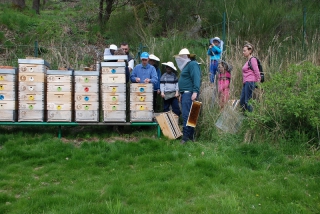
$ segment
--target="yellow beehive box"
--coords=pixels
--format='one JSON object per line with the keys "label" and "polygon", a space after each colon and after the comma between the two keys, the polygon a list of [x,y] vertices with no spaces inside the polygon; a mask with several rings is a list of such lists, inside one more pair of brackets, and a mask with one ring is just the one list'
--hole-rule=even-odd
{"label": "yellow beehive box", "polygon": [[153,102],[153,94],[149,93],[148,93],[132,92],[130,95],[130,102]]}
{"label": "yellow beehive box", "polygon": [[106,110],[104,111],[103,112],[103,117],[104,115],[103,120],[105,122],[126,122],[126,111],[110,111]]}
{"label": "yellow beehive box", "polygon": [[71,103],[66,103],[52,102],[48,102],[47,105],[47,110],[53,110],[57,111],[64,110],[62,111],[68,110],[72,110]]}
{"label": "yellow beehive box", "polygon": [[153,84],[149,83],[131,83],[130,86],[130,93],[134,92],[145,93],[153,93]]}
{"label": "yellow beehive box", "polygon": [[153,103],[151,102],[130,102],[130,110],[137,111],[153,111]]}
{"label": "yellow beehive box", "polygon": [[104,93],[125,93],[126,91],[126,84],[122,83],[103,83],[105,84],[101,84],[101,92]]}
{"label": "yellow beehive box", "polygon": [[126,78],[125,74],[103,74],[101,77],[101,82],[102,84],[107,83],[126,83]]}
{"label": "yellow beehive box", "polygon": [[72,84],[70,83],[65,83],[49,82],[51,83],[47,83],[47,92],[72,92]]}
{"label": "yellow beehive box", "polygon": [[126,103],[112,104],[108,102],[103,102],[102,105],[102,109],[108,111],[125,111],[126,109]]}
{"label": "yellow beehive box", "polygon": [[132,110],[131,112],[130,110],[130,121],[133,122],[152,122],[153,120],[153,111],[139,111],[141,110],[136,111]]}
{"label": "yellow beehive box", "polygon": [[71,122],[72,120],[72,111],[58,110],[48,110],[47,115],[47,122]]}

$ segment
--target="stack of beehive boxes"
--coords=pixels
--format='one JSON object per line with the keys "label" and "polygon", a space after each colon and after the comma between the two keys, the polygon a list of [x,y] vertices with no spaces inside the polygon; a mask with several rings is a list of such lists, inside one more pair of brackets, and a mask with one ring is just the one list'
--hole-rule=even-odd
{"label": "stack of beehive boxes", "polygon": [[99,122],[99,71],[74,71],[75,85],[74,94],[75,104],[75,122]]}
{"label": "stack of beehive boxes", "polygon": [[152,122],[153,118],[153,84],[151,83],[131,83],[130,88],[130,121],[133,122]]}
{"label": "stack of beehive boxes", "polygon": [[47,73],[47,122],[71,122],[73,117],[72,113],[73,107],[73,99],[72,75],[72,71],[62,70],[48,70]]}
{"label": "stack of beehive boxes", "polygon": [[16,73],[17,73],[15,68],[7,67],[4,67],[0,68],[0,121],[12,121],[12,122],[16,121],[17,111],[17,82]]}
{"label": "stack of beehive boxes", "polygon": [[18,59],[19,67],[19,79],[18,77],[19,85],[19,106],[18,121],[37,121],[41,122],[45,121],[46,93],[45,86],[46,88],[46,72],[50,67],[49,63],[44,60],[40,59]]}
{"label": "stack of beehive boxes", "polygon": [[[101,96],[102,100],[103,122],[126,122],[126,76],[125,67],[126,65],[124,61],[128,57],[125,55],[112,56],[112,59],[118,62],[101,62]],[[105,56],[105,60],[108,60],[108,57]]]}

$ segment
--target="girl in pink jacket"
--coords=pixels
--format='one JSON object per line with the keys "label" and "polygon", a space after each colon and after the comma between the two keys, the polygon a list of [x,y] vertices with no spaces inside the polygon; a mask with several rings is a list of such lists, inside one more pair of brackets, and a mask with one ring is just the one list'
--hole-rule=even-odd
{"label": "girl in pink jacket", "polygon": [[[259,71],[257,59],[253,57],[252,53],[253,53],[254,49],[253,45],[249,43],[248,43],[243,46],[243,54],[244,56],[247,60],[242,69],[243,81],[243,86],[240,98],[240,104],[243,109],[252,112],[252,106],[248,104],[249,101],[252,97],[253,92],[255,88],[255,84],[256,82],[260,82],[261,77],[260,76],[260,71]],[[251,63],[252,69],[250,69],[249,64],[249,60]]]}
{"label": "girl in pink jacket", "polygon": [[218,67],[219,71],[218,78],[218,88],[219,104],[221,109],[225,106],[229,99],[230,83],[231,78],[231,74],[232,66],[222,60],[220,60]]}

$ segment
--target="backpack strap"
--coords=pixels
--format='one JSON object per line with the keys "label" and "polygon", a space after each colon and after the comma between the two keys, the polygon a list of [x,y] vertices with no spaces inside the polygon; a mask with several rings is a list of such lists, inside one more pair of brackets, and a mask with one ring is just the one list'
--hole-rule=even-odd
{"label": "backpack strap", "polygon": [[249,60],[248,63],[249,69],[253,71],[254,71],[252,67],[251,60],[252,58],[256,58],[258,64],[258,61],[256,57],[252,56]]}

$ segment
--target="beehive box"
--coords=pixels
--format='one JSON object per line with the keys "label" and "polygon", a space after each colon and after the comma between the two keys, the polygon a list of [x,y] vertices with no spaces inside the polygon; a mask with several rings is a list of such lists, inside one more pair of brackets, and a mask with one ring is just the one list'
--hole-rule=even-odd
{"label": "beehive box", "polygon": [[110,110],[111,111],[107,110],[104,110],[103,118],[104,122],[126,122],[126,111],[122,111],[112,110],[114,111]]}
{"label": "beehive box", "polygon": [[77,110],[75,113],[75,121],[80,122],[99,122],[99,116],[98,111],[94,110],[87,110],[83,111],[81,110]]}
{"label": "beehive box", "polygon": [[112,83],[110,84],[117,83],[126,83],[126,78],[125,74],[104,74],[106,75],[102,75],[101,80],[101,82],[102,84],[107,83]]}
{"label": "beehive box", "polygon": [[125,66],[126,66],[125,62],[102,62],[101,65],[101,70],[102,74],[125,74]]}
{"label": "beehive box", "polygon": [[151,102],[131,102],[130,105],[130,110],[133,111],[153,111],[153,103]]}
{"label": "beehive box", "polygon": [[130,121],[133,122],[152,122],[153,120],[153,111],[141,111],[137,110],[139,111],[132,110],[131,112],[130,110]]}
{"label": "beehive box", "polygon": [[75,101],[78,102],[97,102],[99,101],[99,97],[98,93],[86,93],[84,94],[77,94],[75,97]]}
{"label": "beehive box", "polygon": [[112,104],[107,102],[103,102],[102,104],[103,108],[103,110],[112,111],[125,111],[126,109],[126,103]]}
{"label": "beehive box", "polygon": [[103,93],[102,96],[102,102],[106,102],[112,104],[125,104],[126,102],[126,94],[124,93]]}
{"label": "beehive box", "polygon": [[101,92],[104,93],[126,93],[126,84],[122,83],[104,83],[106,84],[101,84]]}
{"label": "beehive box", "polygon": [[60,70],[47,70],[47,79],[48,83],[47,92],[47,122],[71,122],[72,120],[74,106],[73,105],[73,84],[72,86],[73,75],[72,71]]}
{"label": "beehive box", "polygon": [[136,92],[132,92],[130,95],[130,102],[153,102],[153,94],[151,93],[144,93]]}
{"label": "beehive box", "polygon": [[0,121],[10,121],[15,122],[17,118],[18,101],[17,90],[17,69],[15,68],[0,68]]}
{"label": "beehive box", "polygon": [[161,113],[157,116],[156,115],[156,119],[164,135],[171,139],[175,139],[183,135],[180,129],[176,119],[176,115],[171,111],[167,112]]}
{"label": "beehive box", "polygon": [[131,83],[130,86],[130,93],[138,92],[139,93],[153,93],[153,84],[149,83]]}
{"label": "beehive box", "polygon": [[[119,60],[128,60],[128,56],[126,55],[104,55],[104,61],[108,61],[112,60],[110,61]],[[103,63],[102,61],[101,65]]]}
{"label": "beehive box", "polygon": [[46,112],[46,91],[47,71],[50,67],[49,63],[44,60],[40,59],[18,59],[19,67],[19,73],[18,77],[19,85],[19,110],[18,121],[44,121]]}

